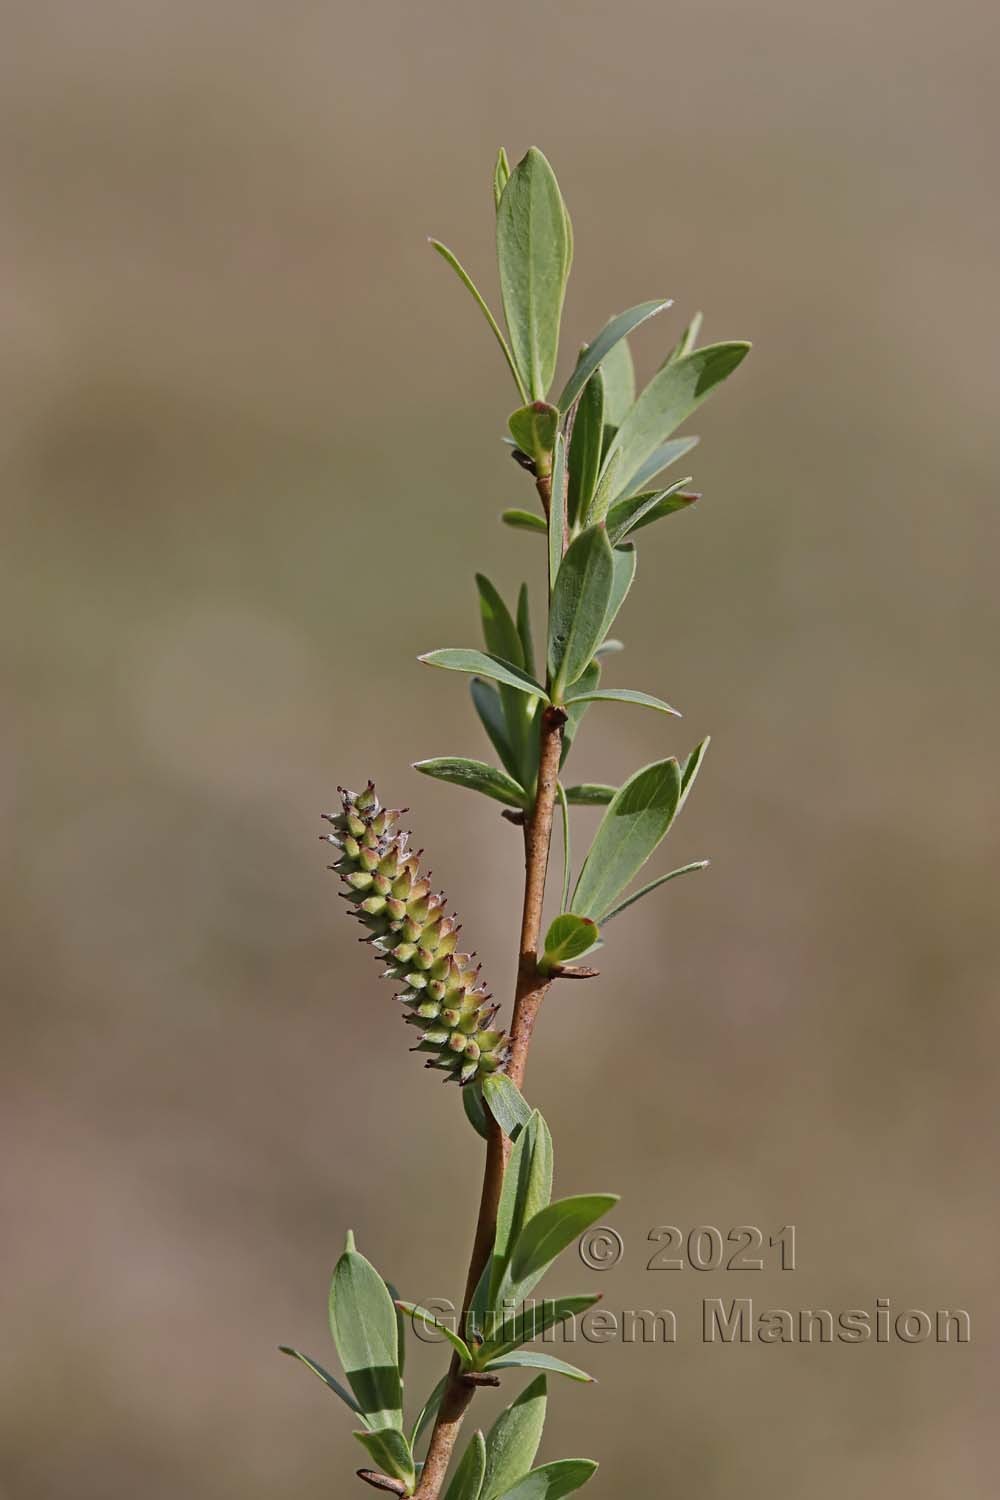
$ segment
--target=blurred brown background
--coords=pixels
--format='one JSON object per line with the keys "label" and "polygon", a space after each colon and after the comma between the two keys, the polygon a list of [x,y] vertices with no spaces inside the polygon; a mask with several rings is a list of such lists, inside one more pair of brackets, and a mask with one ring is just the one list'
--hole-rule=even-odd
{"label": "blurred brown background", "polygon": [[[708,338],[752,337],[754,356],[697,420],[699,509],[646,533],[613,680],[664,694],[686,711],[679,727],[631,709],[593,709],[574,759],[577,777],[612,780],[711,731],[715,745],[669,855],[714,864],[621,919],[597,983],[551,997],[528,1078],[557,1138],[557,1191],[618,1188],[625,1261],[603,1277],[567,1257],[550,1290],[602,1289],[610,1308],[673,1306],[682,1326],[677,1346],[577,1348],[601,1385],[555,1388],[543,1458],[582,1451],[603,1461],[590,1496],[992,1496],[998,1475],[993,1367],[996,764],[997,22],[987,3],[513,4],[502,7],[36,0],[6,4],[0,68],[3,576],[5,914],[0,1492],[9,1500],[355,1494],[348,1414],[274,1347],[287,1340],[326,1360],[325,1289],[345,1228],[409,1296],[455,1295],[464,1274],[480,1161],[457,1096],[420,1071],[312,840],[337,785],[375,775],[426,845],[500,996],[509,993],[519,897],[517,836],[488,803],[417,777],[408,762],[432,753],[484,753],[462,680],[416,666],[417,650],[476,641],[472,567],[485,565],[505,591],[540,575],[541,549],[494,518],[531,494],[499,442],[514,388],[471,303],[424,243],[430,232],[452,244],[493,294],[489,177],[496,147],[541,144],[556,166],[576,224],[577,255],[565,325],[567,351],[630,302],[667,293],[677,307],[636,342],[646,374],[697,306]],[[968,1308],[971,1346],[703,1347],[696,1336],[699,1299],[750,1295],[759,1306]],[[796,1274],[645,1272],[651,1226],[798,1225]],[[437,1377],[439,1350],[413,1355],[412,1398]]]}

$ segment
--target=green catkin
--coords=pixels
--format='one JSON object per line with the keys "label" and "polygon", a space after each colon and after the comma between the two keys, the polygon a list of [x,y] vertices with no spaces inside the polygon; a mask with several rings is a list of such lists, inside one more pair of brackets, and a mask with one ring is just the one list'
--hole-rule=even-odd
{"label": "green catkin", "polygon": [[490,1028],[499,1006],[491,1004],[473,955],[456,952],[459,928],[454,917],[445,915],[445,896],[432,893],[430,881],[419,873],[419,853],[408,851],[408,833],[390,831],[402,813],[382,807],[371,781],[359,795],[341,788],[342,812],[323,815],[335,831],[324,837],[341,851],[333,867],[347,885],[343,895],[369,933],[366,939],[386,961],[385,976],[403,984],[398,999],[407,1007],[406,1022],[421,1029],[420,1040],[414,1050],[432,1053],[424,1066],[445,1070],[449,1078],[464,1085],[500,1068],[507,1055],[506,1033]]}

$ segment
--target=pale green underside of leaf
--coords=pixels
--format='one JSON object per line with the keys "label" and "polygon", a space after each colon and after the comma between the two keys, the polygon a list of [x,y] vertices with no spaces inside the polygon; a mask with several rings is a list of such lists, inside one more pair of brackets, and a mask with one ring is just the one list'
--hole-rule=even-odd
{"label": "pale green underside of leaf", "polygon": [[470,648],[444,648],[418,656],[418,660],[429,665],[448,670],[472,674],[504,684],[548,702],[548,697],[543,688],[528,675],[510,663],[478,650]]}
{"label": "pale green underside of leaf", "polygon": [[483,314],[503,353],[523,402],[527,402],[529,398],[511,351],[501,329],[488,305],[469,274],[452,251],[441,242],[432,238],[428,241],[437,252],[455,272],[471,295]]}
{"label": "pale green underside of leaf", "polygon": [[404,1434],[394,1426],[380,1429],[353,1433],[359,1442],[364,1446],[379,1470],[399,1480],[411,1491],[415,1482],[415,1470],[409,1445]]}
{"label": "pale green underside of leaf", "polygon": [[532,1111],[514,1082],[504,1073],[496,1072],[485,1077],[483,1081],[483,1095],[488,1108],[508,1138],[515,1141],[518,1134],[531,1117]]}
{"label": "pale green underside of leaf", "polygon": [[542,1374],[530,1383],[511,1406],[501,1413],[486,1438],[486,1460],[480,1500],[494,1500],[530,1471],[541,1440],[547,1405],[547,1378]]}
{"label": "pale green underside of leaf", "polygon": [[594,1378],[581,1369],[557,1358],[532,1351],[516,1351],[491,1360],[484,1368],[491,1371],[498,1371],[510,1368],[538,1369],[550,1373],[563,1375],[572,1380],[584,1383],[593,1383]]}
{"label": "pale green underside of leaf", "polygon": [[702,870],[708,867],[709,861],[705,860],[689,863],[655,879],[604,914],[600,924],[605,925],[641,899],[662,885],[687,874]]}
{"label": "pale green underside of leaf", "polygon": [[665,702],[653,696],[634,690],[608,688],[578,695],[568,695],[566,705],[602,701],[618,702],[647,707],[681,718],[680,712]]}
{"label": "pale green underside of leaf", "polygon": [[329,1298],[329,1318],[331,1331],[340,1361],[357,1400],[372,1428],[402,1427],[402,1394],[399,1373],[399,1353],[396,1311],[385,1282],[367,1259],[354,1249],[347,1249],[337,1262],[331,1283]]}
{"label": "pale green underside of leaf", "polygon": [[638,470],[722,380],[735,370],[750,349],[747,343],[729,343],[708,346],[667,364],[653,378],[622,422],[605,458],[605,470],[619,455],[621,460],[616,479],[618,493],[624,493]]}
{"label": "pale green underside of leaf", "polygon": [[658,299],[639,304],[612,318],[580,356],[577,364],[556,404],[561,412],[566,412],[581,393],[592,373],[603,363],[614,348],[618,344],[643,322],[672,305],[672,299]]}
{"label": "pale green underside of leaf", "polygon": [[608,805],[581,872],[572,900],[572,911],[597,919],[610,909],[664,837],[675,814],[681,788],[680,768],[676,759],[670,758],[642,768],[626,781]]}
{"label": "pale green underside of leaf", "polygon": [[480,761],[454,757],[441,757],[414,763],[414,769],[428,776],[446,783],[475,791],[509,806],[523,808],[527,805],[527,797],[520,785],[504,772]]}
{"label": "pale green underside of leaf", "polygon": [[698,445],[700,439],[696,436],[692,435],[683,438],[673,439],[658,447],[650,457],[635,471],[625,489],[623,498],[637,494],[646,489],[652,479]]}
{"label": "pale green underside of leaf", "polygon": [[486,1451],[483,1433],[478,1429],[474,1434],[457,1467],[446,1491],[444,1500],[480,1500],[481,1493],[486,1464]]}

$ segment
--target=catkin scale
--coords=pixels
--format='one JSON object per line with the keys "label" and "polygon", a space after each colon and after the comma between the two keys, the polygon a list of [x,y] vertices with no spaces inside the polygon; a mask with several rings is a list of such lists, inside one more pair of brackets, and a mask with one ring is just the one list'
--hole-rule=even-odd
{"label": "catkin scale", "polygon": [[367,940],[387,964],[382,974],[402,985],[398,998],[407,1007],[406,1022],[420,1029],[420,1039],[414,1050],[430,1053],[425,1066],[444,1070],[450,1079],[467,1084],[501,1067],[508,1052],[505,1032],[491,1028],[499,1007],[491,1004],[474,955],[457,952],[459,924],[445,913],[445,896],[433,893],[430,880],[419,872],[420,853],[408,850],[408,833],[391,831],[401,814],[382,806],[371,781],[358,795],[341,788],[342,812],[323,815],[334,831],[324,837],[340,851],[333,867],[345,883],[344,898],[354,907],[354,915],[368,930]]}

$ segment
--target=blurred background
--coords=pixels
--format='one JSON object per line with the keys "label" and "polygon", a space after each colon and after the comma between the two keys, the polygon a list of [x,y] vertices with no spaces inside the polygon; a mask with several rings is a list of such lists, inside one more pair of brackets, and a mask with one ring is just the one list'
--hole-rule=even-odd
{"label": "blurred background", "polygon": [[[612,779],[712,732],[714,748],[661,867],[710,856],[710,873],[672,886],[619,921],[595,982],[549,998],[527,1080],[557,1139],[557,1192],[618,1189],[625,1259],[603,1275],[567,1256],[549,1290],[602,1289],[609,1309],[673,1307],[678,1344],[576,1348],[601,1385],[553,1389],[543,1459],[584,1451],[603,1462],[589,1496],[983,1497],[996,1493],[995,1316],[997,556],[997,17],[983,0],[817,3],[368,5],[7,0],[0,74],[0,389],[2,393],[5,929],[0,1494],[13,1500],[358,1494],[348,1414],[276,1344],[328,1359],[325,1288],[346,1229],[409,1297],[458,1296],[468,1256],[481,1156],[456,1094],[423,1073],[326,874],[318,813],[371,773],[413,827],[501,998],[510,994],[520,897],[519,838],[489,802],[418,777],[409,762],[439,753],[485,754],[463,680],[417,666],[418,650],[477,642],[474,566],[509,593],[528,576],[540,608],[541,547],[495,519],[533,494],[499,441],[515,393],[486,328],[424,236],[446,239],[495,299],[490,181],[495,148],[541,145],[556,166],[577,230],[563,360],[615,310],[663,294],[676,306],[635,340],[640,375],[649,375],[695,308],[706,309],[705,338],[753,338],[753,357],[695,420],[698,508],[643,534],[637,587],[618,623],[629,647],[608,676],[679,703],[683,722],[604,705],[592,710],[574,753],[574,779]],[[756,1307],[966,1307],[971,1345],[704,1346],[697,1311],[708,1297],[753,1296]],[[646,1271],[654,1225],[798,1227],[796,1273]],[[436,1378],[443,1354],[411,1354],[413,1402]]]}

